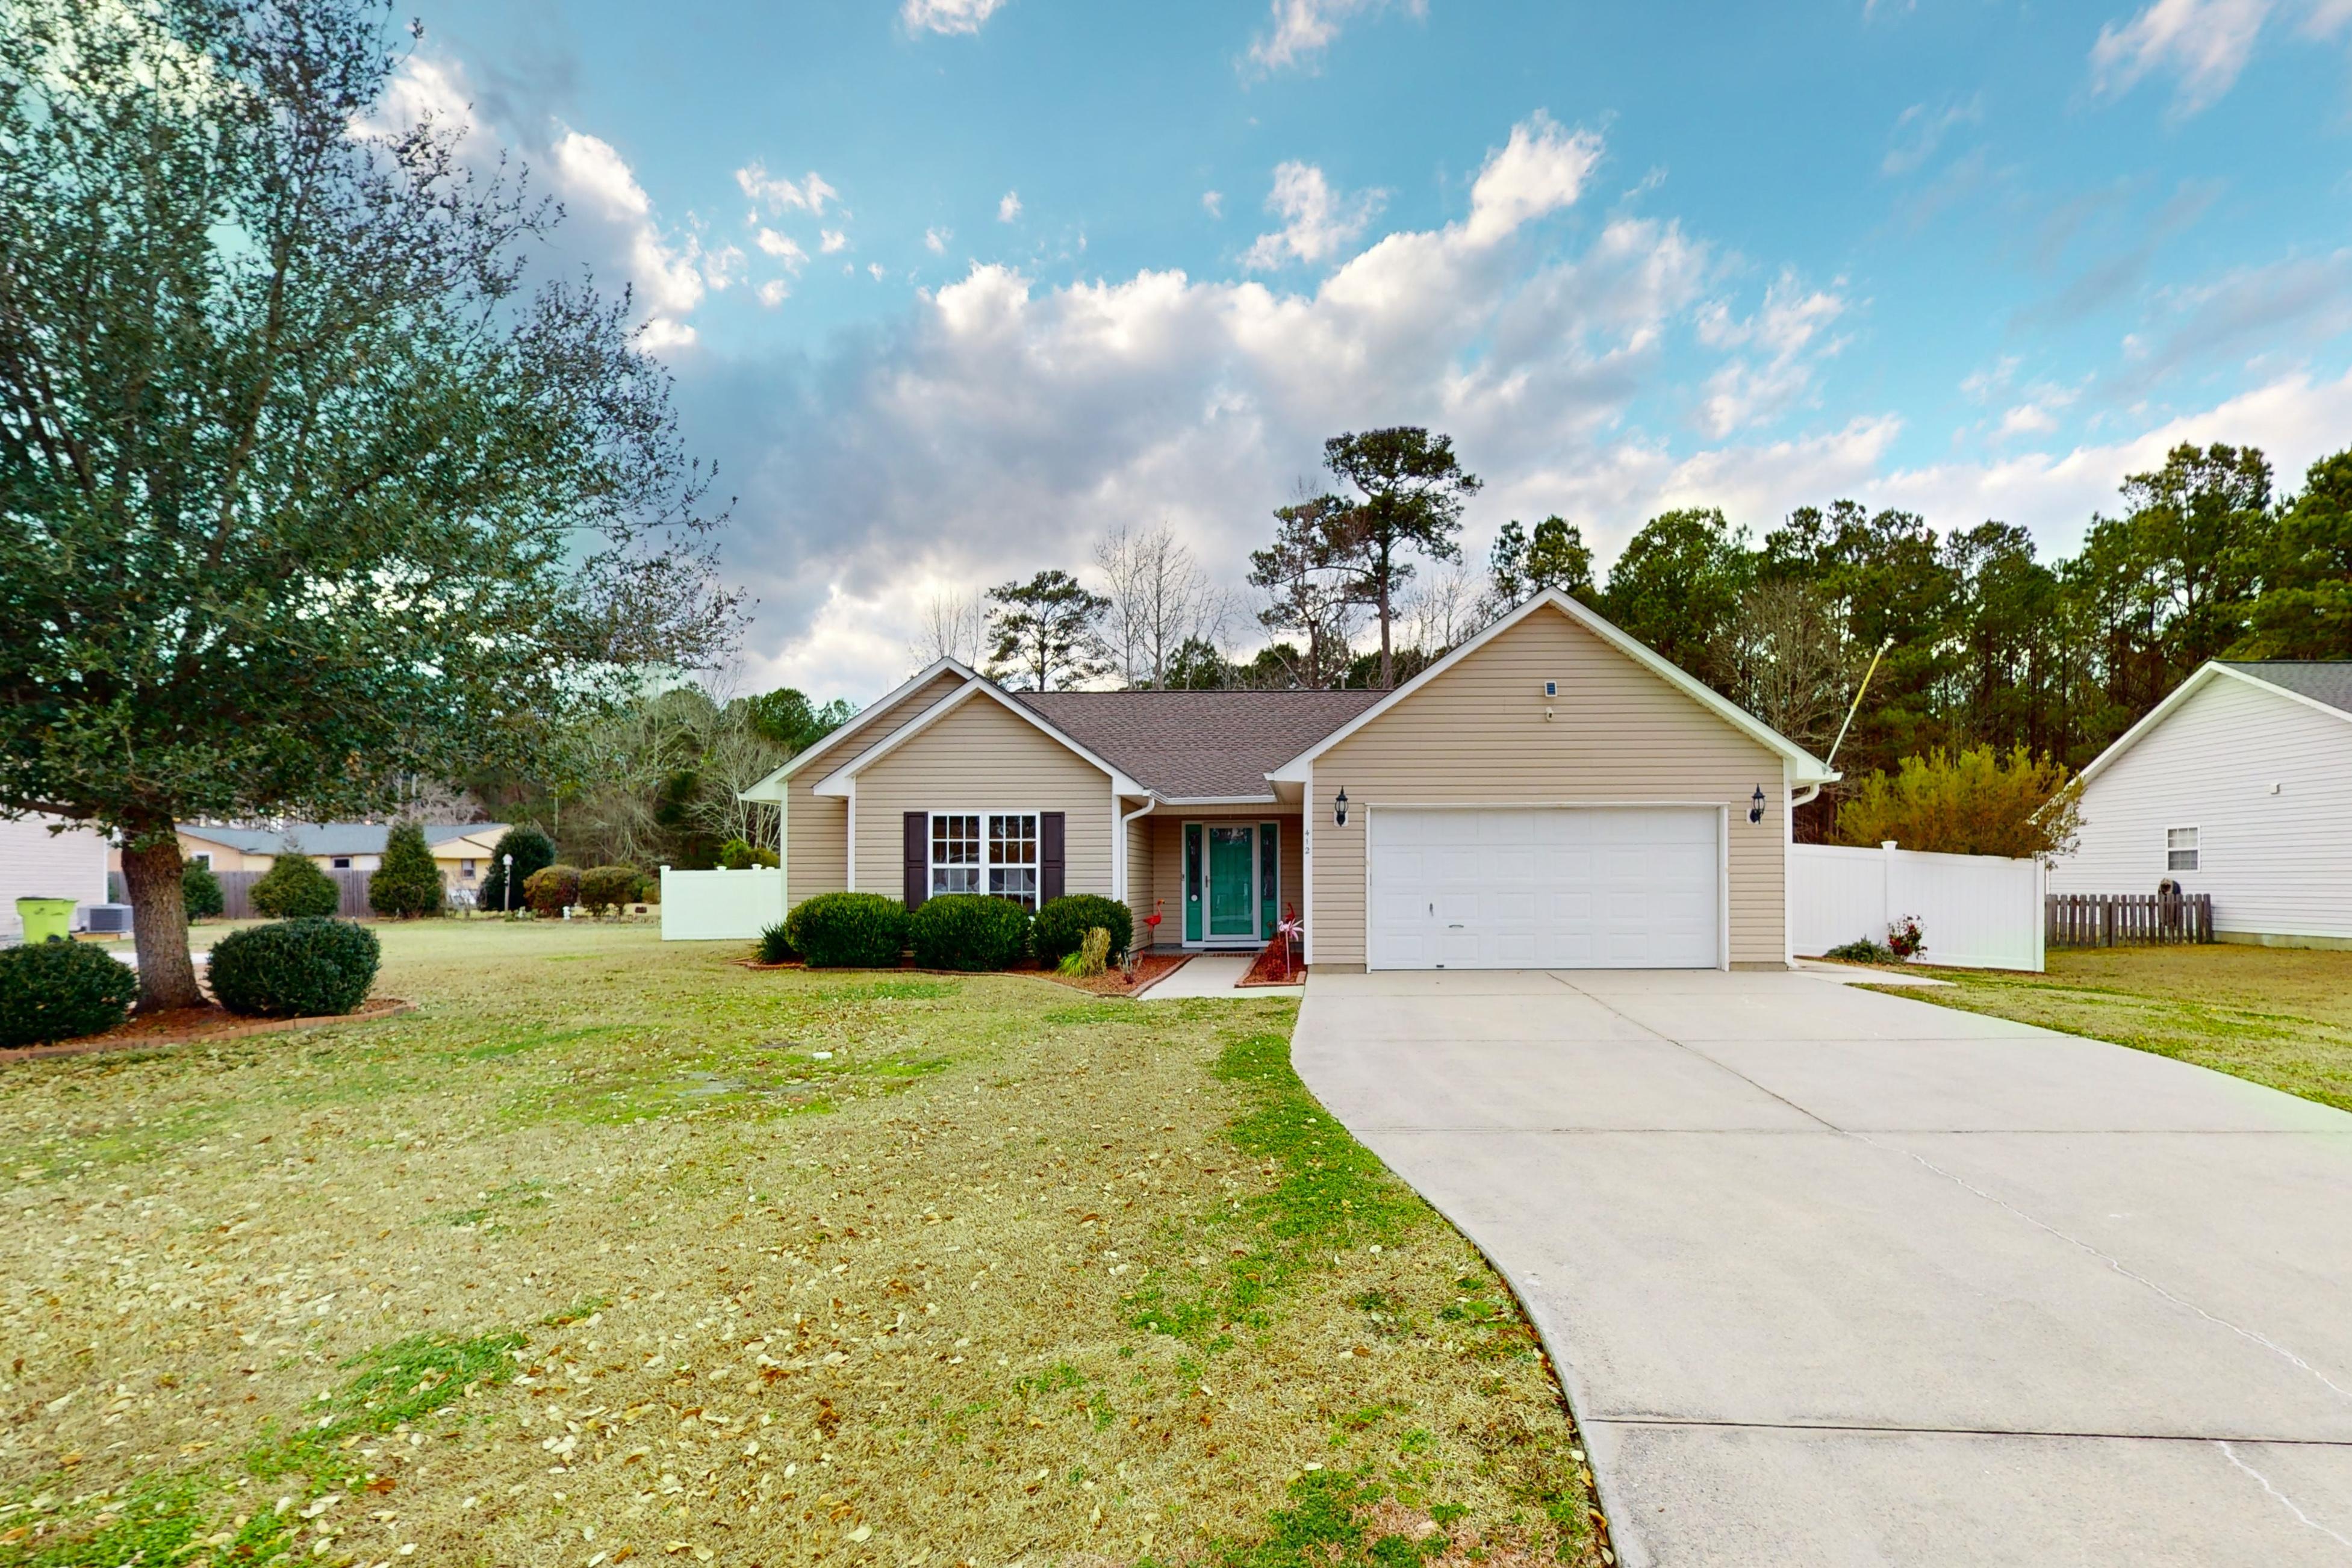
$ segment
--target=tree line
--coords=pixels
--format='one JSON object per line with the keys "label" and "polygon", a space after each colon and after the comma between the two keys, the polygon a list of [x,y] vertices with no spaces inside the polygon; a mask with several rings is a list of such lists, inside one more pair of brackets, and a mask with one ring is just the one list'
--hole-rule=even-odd
{"label": "tree line", "polygon": [[[1993,520],[1941,532],[1919,513],[1843,500],[1799,508],[1759,538],[1713,507],[1670,510],[1645,521],[1602,579],[1579,526],[1558,515],[1501,525],[1482,574],[1466,567],[1460,542],[1462,504],[1480,488],[1444,437],[1410,426],[1343,434],[1325,444],[1329,489],[1307,488],[1273,511],[1273,539],[1249,558],[1254,612],[1235,606],[1167,527],[1113,534],[1096,553],[1097,589],[1062,569],[991,589],[986,605],[936,607],[925,654],[957,653],[1013,685],[1042,689],[1098,683],[1187,688],[1389,687],[1405,679],[1530,595],[1555,588],[1587,604],[1716,689],[1817,752],[1827,750],[1865,676],[1869,689],[1837,756],[1850,776],[1894,769],[1902,759],[1987,747],[2078,770],[2207,658],[2352,658],[2352,449],[2316,460],[2293,492],[2281,493],[2262,451],[2222,444],[2177,446],[2157,469],[2126,478],[2115,512],[2095,514],[2075,555],[2045,561],[2023,527]],[[1229,637],[1252,626],[1269,640],[1246,659],[1227,654]]]}

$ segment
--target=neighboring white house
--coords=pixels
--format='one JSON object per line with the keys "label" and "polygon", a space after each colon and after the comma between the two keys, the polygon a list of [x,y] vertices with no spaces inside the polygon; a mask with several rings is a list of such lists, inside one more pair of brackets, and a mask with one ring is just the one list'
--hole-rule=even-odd
{"label": "neighboring white house", "polygon": [[2352,661],[2213,662],[2205,665],[2083,771],[2082,831],[2076,852],[2053,861],[2047,884],[2053,893],[2147,894],[2168,878],[2189,893],[2211,895],[2216,931],[2224,940],[2264,941],[2285,945],[2352,945]]}
{"label": "neighboring white house", "polygon": [[58,834],[49,829],[62,819],[37,816],[0,822],[0,940],[13,941],[21,935],[21,924],[14,902],[20,897],[71,898],[80,906],[107,901],[108,842],[100,833],[86,826],[71,826]]}

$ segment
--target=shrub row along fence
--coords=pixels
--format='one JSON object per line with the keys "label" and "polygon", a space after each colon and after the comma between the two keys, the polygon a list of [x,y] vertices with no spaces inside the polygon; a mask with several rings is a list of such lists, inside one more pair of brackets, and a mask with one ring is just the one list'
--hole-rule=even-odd
{"label": "shrub row along fence", "polygon": [[2211,895],[2085,895],[2053,894],[2045,899],[2045,940],[2049,946],[2080,947],[2129,945],[2210,943],[2215,941]]}
{"label": "shrub row along fence", "polygon": [[[373,917],[369,900],[368,885],[371,870],[326,868],[323,873],[339,887],[338,918],[357,920]],[[226,918],[237,920],[261,918],[250,900],[250,888],[267,873],[257,871],[223,871],[215,873],[223,891]]]}

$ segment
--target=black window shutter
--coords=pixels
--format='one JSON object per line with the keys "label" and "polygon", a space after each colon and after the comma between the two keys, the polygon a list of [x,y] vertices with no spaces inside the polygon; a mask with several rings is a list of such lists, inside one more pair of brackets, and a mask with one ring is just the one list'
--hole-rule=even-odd
{"label": "black window shutter", "polygon": [[1040,904],[1064,896],[1066,889],[1065,854],[1066,814],[1059,812],[1041,813],[1039,847],[1040,861]]}
{"label": "black window shutter", "polygon": [[919,907],[928,896],[929,874],[928,858],[929,847],[928,812],[908,811],[903,816],[903,872],[902,893],[906,907],[910,910]]}

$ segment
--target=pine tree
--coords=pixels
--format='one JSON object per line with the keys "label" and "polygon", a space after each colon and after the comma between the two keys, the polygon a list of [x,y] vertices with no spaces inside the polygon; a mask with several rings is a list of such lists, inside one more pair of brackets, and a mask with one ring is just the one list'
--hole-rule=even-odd
{"label": "pine tree", "polygon": [[252,885],[247,896],[256,911],[270,919],[334,916],[341,908],[341,891],[337,882],[299,849],[290,847],[276,856],[269,869]]}
{"label": "pine tree", "polygon": [[440,914],[445,900],[441,875],[419,826],[401,823],[391,829],[380,868],[369,878],[370,906],[381,916],[407,918]]}

